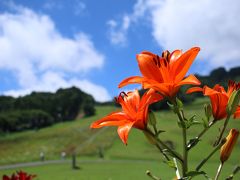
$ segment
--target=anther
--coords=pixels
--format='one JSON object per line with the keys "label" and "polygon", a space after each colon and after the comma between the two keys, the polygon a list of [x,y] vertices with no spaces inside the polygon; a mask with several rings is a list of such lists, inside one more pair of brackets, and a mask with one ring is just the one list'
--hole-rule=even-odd
{"label": "anther", "polygon": [[171,53],[167,50],[166,50],[162,53],[162,57],[168,61],[166,62],[169,62],[170,54]]}

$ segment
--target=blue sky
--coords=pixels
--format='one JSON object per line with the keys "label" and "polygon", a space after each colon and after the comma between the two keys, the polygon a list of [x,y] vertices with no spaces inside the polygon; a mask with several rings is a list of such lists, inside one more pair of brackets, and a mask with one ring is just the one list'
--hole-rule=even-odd
{"label": "blue sky", "polygon": [[[74,85],[91,94],[99,101],[105,101],[110,100],[120,92],[117,86],[120,81],[127,77],[140,74],[135,57],[141,51],[146,50],[161,54],[162,50],[169,49],[169,50],[180,49],[186,50],[194,46],[201,46],[201,51],[190,71],[191,73],[208,74],[211,69],[222,66],[228,69],[240,65],[240,3],[236,0],[232,0],[230,4],[227,0],[199,1],[175,0],[138,0],[134,1],[124,0],[103,0],[99,1],[89,0],[32,0],[1,0],[0,5],[0,90],[1,94],[18,96],[27,94],[33,91],[54,91],[61,87],[69,87]],[[130,90],[139,86],[129,86],[124,90]]]}

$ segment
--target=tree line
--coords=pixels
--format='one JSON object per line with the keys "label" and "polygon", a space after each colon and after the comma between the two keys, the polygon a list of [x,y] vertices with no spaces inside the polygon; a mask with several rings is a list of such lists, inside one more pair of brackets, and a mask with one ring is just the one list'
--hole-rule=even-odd
{"label": "tree line", "polygon": [[85,93],[79,89],[75,87],[70,88],[57,90],[55,93],[43,92],[32,92],[31,94],[21,97],[16,98],[9,96],[0,96],[0,132],[8,132],[21,131],[27,129],[37,129],[48,126],[58,122],[68,121],[72,120],[76,118],[78,114],[82,114],[82,116],[90,116],[95,114],[95,107],[94,109],[95,102],[92,96]]}

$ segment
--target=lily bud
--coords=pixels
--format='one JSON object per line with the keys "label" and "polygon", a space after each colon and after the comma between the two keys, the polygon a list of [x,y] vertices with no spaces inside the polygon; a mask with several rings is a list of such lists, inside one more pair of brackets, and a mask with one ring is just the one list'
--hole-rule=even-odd
{"label": "lily bud", "polygon": [[231,129],[227,137],[226,136],[226,141],[221,148],[220,153],[220,159],[223,164],[230,156],[234,146],[235,146],[236,143],[239,135],[239,131],[235,129]]}
{"label": "lily bud", "polygon": [[143,132],[145,136],[151,144],[156,145],[157,143],[155,138],[150,134],[146,131],[143,131]]}
{"label": "lily bud", "polygon": [[180,110],[181,109],[183,108],[183,104],[181,100],[178,98],[176,98],[177,106]]}
{"label": "lily bud", "polygon": [[148,118],[148,122],[151,124],[149,125],[156,126],[157,121],[156,120],[155,114],[151,111],[150,113],[149,111]]}
{"label": "lily bud", "polygon": [[234,90],[230,97],[228,101],[227,110],[227,112],[229,116],[233,114],[234,114],[237,109],[239,103],[240,97],[240,90]]}
{"label": "lily bud", "polygon": [[212,115],[212,108],[210,104],[206,104],[204,105],[205,115],[207,117],[208,121],[209,119]]}

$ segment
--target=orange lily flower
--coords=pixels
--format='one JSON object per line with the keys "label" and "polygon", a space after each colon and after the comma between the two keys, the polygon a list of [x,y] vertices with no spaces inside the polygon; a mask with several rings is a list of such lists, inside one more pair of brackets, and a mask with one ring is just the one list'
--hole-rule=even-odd
{"label": "orange lily flower", "polygon": [[[227,93],[224,88],[218,84],[217,84],[212,88],[207,87],[209,86],[204,86],[203,88],[197,87],[190,88],[187,92],[187,94],[194,92],[203,92],[203,95],[209,97],[211,101],[212,110],[213,116],[215,120],[219,120],[224,118],[227,116],[227,112],[226,110],[228,103],[228,101],[230,97],[234,90],[239,90],[240,88],[240,83],[235,83],[235,82],[230,80],[228,84],[228,88]],[[239,105],[235,113],[234,114],[234,118],[240,118],[240,107]]]}
{"label": "orange lily flower", "polygon": [[223,164],[226,160],[228,160],[229,156],[230,156],[234,146],[235,146],[236,143],[239,135],[239,131],[235,129],[231,129],[228,136],[226,137],[226,141],[222,147],[221,146],[220,155],[220,159]]}
{"label": "orange lily flower", "polygon": [[164,51],[161,58],[157,55],[150,52],[144,51],[140,54],[137,55],[137,59],[139,67],[143,77],[139,76],[133,76],[128,78],[124,80],[119,84],[119,88],[129,84],[140,83],[142,84],[144,89],[148,88],[152,88],[158,91],[163,95],[171,98],[175,96],[181,86],[186,84],[199,85],[201,84],[199,80],[193,75],[189,75],[188,77],[184,78],[192,63],[200,50],[199,46],[190,49],[184,53],[180,50],[176,50],[171,53]]}
{"label": "orange lily flower", "polygon": [[136,90],[132,92],[128,92],[127,94],[123,93],[120,93],[120,94],[116,100],[122,107],[122,111],[112,113],[101,119],[93,123],[92,122],[91,128],[100,128],[106,126],[118,126],[118,134],[120,138],[124,144],[127,144],[128,135],[131,128],[134,127],[140,129],[145,129],[147,125],[148,109],[149,105],[155,102],[159,101],[164,98],[163,97],[152,89],[148,90],[150,91],[145,92],[141,99],[138,90]]}

